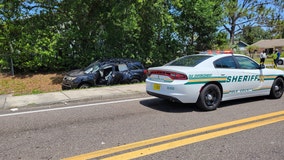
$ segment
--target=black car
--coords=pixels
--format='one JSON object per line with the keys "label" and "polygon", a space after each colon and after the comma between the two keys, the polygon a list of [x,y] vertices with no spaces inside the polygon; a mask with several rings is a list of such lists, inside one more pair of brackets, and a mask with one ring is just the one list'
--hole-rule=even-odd
{"label": "black car", "polygon": [[108,59],[106,60],[100,60],[93,63],[84,69],[79,69],[70,71],[64,76],[62,84],[62,89],[64,90],[66,89],[87,88],[95,86],[106,85],[122,84],[129,83],[138,83],[146,80],[146,70],[141,62],[135,60],[129,59]]}

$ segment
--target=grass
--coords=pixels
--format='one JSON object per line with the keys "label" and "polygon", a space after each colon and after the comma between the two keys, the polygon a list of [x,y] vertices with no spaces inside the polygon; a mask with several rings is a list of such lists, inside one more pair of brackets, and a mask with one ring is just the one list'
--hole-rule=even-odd
{"label": "grass", "polygon": [[[274,62],[272,58],[266,58],[265,60],[265,64],[267,67],[268,68],[273,68],[274,64]],[[255,61],[259,63],[260,63],[260,59],[258,58],[254,58]],[[279,68],[277,69],[284,70],[284,68],[282,67],[277,67]]]}
{"label": "grass", "polygon": [[49,73],[47,74],[35,74],[19,75],[11,76],[3,74],[0,74],[0,95],[3,94],[23,95],[26,94],[36,94],[50,92],[56,91],[60,91],[61,90],[61,86],[62,80],[64,75],[60,73],[61,74],[55,73]]}

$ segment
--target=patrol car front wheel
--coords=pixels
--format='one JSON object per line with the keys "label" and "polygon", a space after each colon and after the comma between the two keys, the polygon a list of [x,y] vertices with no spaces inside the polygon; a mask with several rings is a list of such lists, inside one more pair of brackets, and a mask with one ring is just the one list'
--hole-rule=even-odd
{"label": "patrol car front wheel", "polygon": [[213,84],[208,84],[210,85],[207,85],[201,90],[197,103],[196,103],[199,108],[206,111],[209,111],[217,109],[221,101],[221,93],[220,89],[217,85]]}
{"label": "patrol car front wheel", "polygon": [[270,97],[276,99],[281,98],[282,94],[283,96],[284,86],[284,80],[281,78],[279,77],[275,79],[272,86],[270,93]]}

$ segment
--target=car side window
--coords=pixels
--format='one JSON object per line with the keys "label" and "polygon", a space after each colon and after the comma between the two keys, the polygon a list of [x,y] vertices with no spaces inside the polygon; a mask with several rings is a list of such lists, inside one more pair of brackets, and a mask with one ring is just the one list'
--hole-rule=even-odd
{"label": "car side window", "polygon": [[129,70],[137,70],[145,68],[141,65],[143,64],[135,63],[128,63]]}
{"label": "car side window", "polygon": [[247,57],[239,56],[235,56],[235,58],[239,64],[240,69],[257,69],[259,68],[259,64],[258,64],[254,61],[251,59]]}
{"label": "car side window", "polygon": [[214,63],[215,68],[233,68],[231,69],[237,68],[237,66],[233,58],[234,57],[229,56],[231,57],[226,57],[216,60]]}
{"label": "car side window", "polygon": [[118,67],[118,71],[124,71],[128,70],[127,65],[125,64],[119,64]]}

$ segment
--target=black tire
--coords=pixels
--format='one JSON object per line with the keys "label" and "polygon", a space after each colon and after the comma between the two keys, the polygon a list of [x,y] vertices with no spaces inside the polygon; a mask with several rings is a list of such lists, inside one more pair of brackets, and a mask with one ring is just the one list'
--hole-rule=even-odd
{"label": "black tire", "polygon": [[278,65],[283,65],[283,60],[279,60],[278,63]]}
{"label": "black tire", "polygon": [[205,86],[200,93],[197,103],[196,103],[198,107],[202,110],[209,111],[216,110],[218,108],[221,101],[221,93],[220,89],[217,85],[213,84],[209,84]]}
{"label": "black tire", "polygon": [[131,84],[135,83],[139,83],[142,82],[138,79],[135,78],[130,81]]}
{"label": "black tire", "polygon": [[284,80],[281,78],[279,77],[275,79],[271,88],[270,93],[270,97],[274,99],[278,99],[281,98],[282,94],[283,96]]}
{"label": "black tire", "polygon": [[80,85],[79,89],[86,89],[91,87],[89,84],[85,83],[81,85]]}

